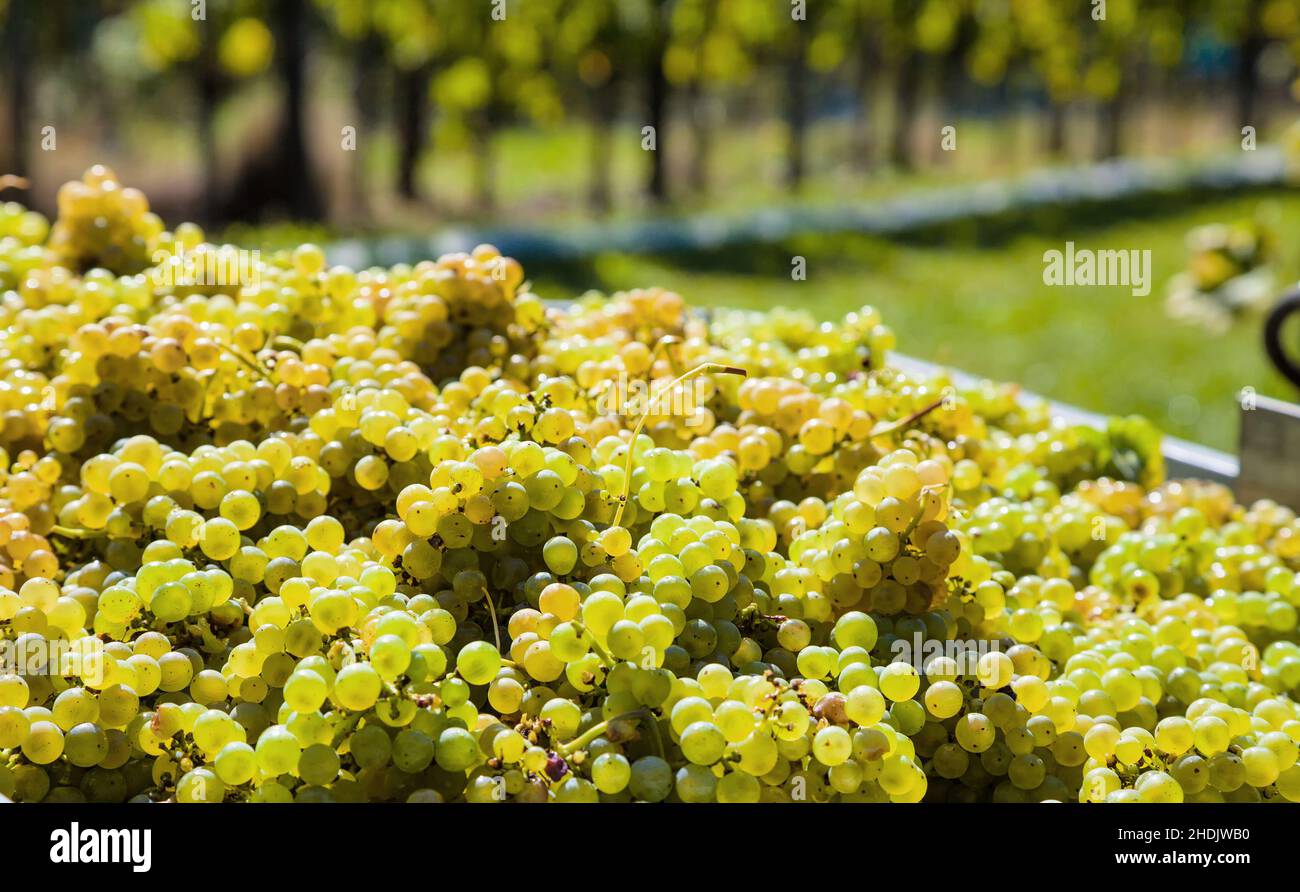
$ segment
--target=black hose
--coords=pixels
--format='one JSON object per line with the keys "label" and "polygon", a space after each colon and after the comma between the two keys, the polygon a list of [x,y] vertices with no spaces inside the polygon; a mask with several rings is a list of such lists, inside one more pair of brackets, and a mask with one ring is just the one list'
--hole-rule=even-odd
{"label": "black hose", "polygon": [[1287,354],[1282,345],[1281,332],[1285,320],[1294,313],[1300,311],[1300,285],[1283,295],[1271,309],[1265,321],[1263,334],[1265,350],[1278,371],[1294,385],[1300,388],[1300,367]]}

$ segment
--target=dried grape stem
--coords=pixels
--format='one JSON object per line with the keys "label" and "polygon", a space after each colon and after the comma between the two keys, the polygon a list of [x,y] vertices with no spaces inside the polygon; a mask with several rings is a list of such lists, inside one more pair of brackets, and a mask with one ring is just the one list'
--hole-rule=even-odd
{"label": "dried grape stem", "polygon": [[943,405],[943,397],[927,406],[900,420],[877,425],[870,434],[870,438],[888,435],[900,429],[904,429]]}

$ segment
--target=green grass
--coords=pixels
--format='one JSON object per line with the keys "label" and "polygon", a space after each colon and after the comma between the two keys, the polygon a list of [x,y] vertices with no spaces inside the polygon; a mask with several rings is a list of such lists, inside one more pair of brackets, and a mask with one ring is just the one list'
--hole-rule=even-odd
{"label": "green grass", "polygon": [[[1251,216],[1261,200],[1240,198],[1203,204],[1197,210],[1085,229],[1068,221],[1050,235],[1022,235],[995,246],[965,244],[903,245],[856,237],[805,239],[794,245],[726,252],[711,258],[640,258],[607,254],[580,270],[530,270],[538,291],[546,297],[567,298],[592,287],[607,291],[650,285],[672,288],[697,305],[764,309],[780,305],[805,308],[821,319],[832,320],[867,303],[877,306],[898,335],[899,351],[981,375],[1014,382],[1055,399],[1105,414],[1144,414],[1171,434],[1230,451],[1237,447],[1237,394],[1248,385],[1261,394],[1295,400],[1295,390],[1272,369],[1261,347],[1260,319],[1244,319],[1223,336],[1169,320],[1164,309],[1165,285],[1186,263],[1185,235],[1195,225]],[[1152,292],[1137,298],[1125,287],[1046,287],[1042,280],[1044,251],[1062,248],[1067,237],[1079,247],[1149,249],[1152,253]],[[1284,193],[1271,200],[1280,236],[1279,291],[1300,272],[1300,245],[1287,235],[1300,230],[1300,197]],[[791,253],[807,257],[808,280],[794,283],[789,274]]]}

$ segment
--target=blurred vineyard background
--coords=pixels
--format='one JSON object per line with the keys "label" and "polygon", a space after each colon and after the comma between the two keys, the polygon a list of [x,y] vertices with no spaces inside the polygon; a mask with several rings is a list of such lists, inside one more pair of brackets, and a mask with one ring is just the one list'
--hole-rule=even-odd
{"label": "blurred vineyard background", "polygon": [[[1297,117],[1300,0],[368,0],[0,0],[0,172],[25,175],[31,188],[1,193],[54,214],[58,185],[100,161],[145,193],[168,222],[190,219],[250,247],[428,233],[451,226],[531,228],[559,238],[571,227],[815,207],[867,207],[1111,159],[1245,158],[1243,127],[1262,149],[1280,142]],[[881,306],[906,352],[1024,384],[1096,411],[1147,414],[1172,433],[1231,449],[1239,388],[1290,398],[1295,394],[1266,366],[1251,319],[1217,332],[1169,322],[1162,309],[1166,282],[1189,262],[1186,236],[1193,227],[1265,216],[1280,235],[1269,265],[1278,286],[1300,275],[1300,201],[1285,182],[1274,182],[1214,197],[1176,196],[1044,222],[1035,216],[995,234],[960,226],[925,244],[852,232],[820,234],[719,251],[530,258],[529,269],[547,297],[661,282],[696,303],[752,306],[797,305],[827,319],[864,302]],[[1042,252],[1067,240],[1153,251],[1153,291],[1144,299],[1116,289],[1052,289],[1042,285]],[[790,279],[792,251],[808,258],[807,281]],[[956,151],[944,150],[944,127],[954,128]]]}

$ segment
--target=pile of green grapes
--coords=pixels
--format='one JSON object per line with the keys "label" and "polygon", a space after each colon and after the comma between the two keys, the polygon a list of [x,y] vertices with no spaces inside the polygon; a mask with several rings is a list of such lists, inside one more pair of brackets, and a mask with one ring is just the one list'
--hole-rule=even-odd
{"label": "pile of green grapes", "polygon": [[314,245],[258,258],[237,282],[157,275],[184,256],[230,255],[191,224],[167,231],[141,196],[98,167],[62,191],[55,224],[12,203],[0,211],[0,795],[21,802],[253,802],[1300,801],[1299,520],[1273,502],[1241,507],[1218,485],[1164,481],[1156,436],[1139,419],[1118,420],[1105,432],[1067,425],[1009,387],[917,379],[889,364],[894,336],[871,307],[827,325],[800,314],[693,313],[676,294],[648,289],[554,307],[530,291],[520,265],[490,247],[387,269],[332,268]]}

